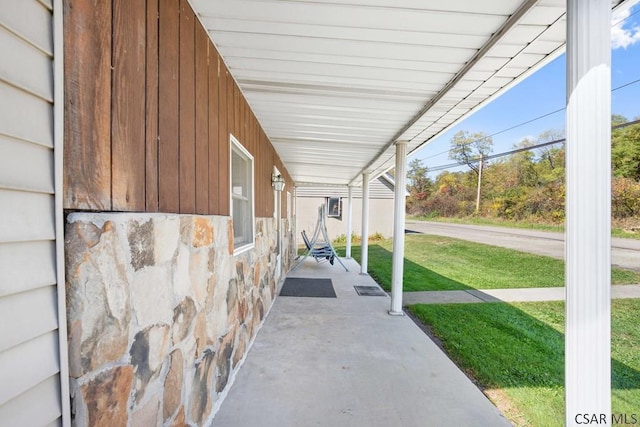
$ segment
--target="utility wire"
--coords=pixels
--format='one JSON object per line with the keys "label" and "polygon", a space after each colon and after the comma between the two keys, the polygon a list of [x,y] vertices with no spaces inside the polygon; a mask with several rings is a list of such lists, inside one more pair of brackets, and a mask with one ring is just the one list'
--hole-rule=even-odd
{"label": "utility wire", "polygon": [[[528,151],[565,142],[567,138],[563,138],[526,147],[524,147],[496,154],[483,157],[483,161],[502,157],[521,152]],[[453,167],[457,167],[467,165],[468,163],[463,163],[458,162],[429,168],[426,169],[430,172],[445,170]],[[624,128],[636,124],[640,124],[640,119],[620,124],[612,127],[613,130]],[[469,163],[475,163],[480,162],[480,157],[475,157],[477,158],[470,159]]]}
{"label": "utility wire", "polygon": [[[559,112],[564,110],[567,108],[562,108],[552,112],[544,114],[535,118],[529,120],[492,134],[488,136],[491,137],[525,125],[541,119]],[[639,9],[632,13],[628,16],[618,21],[611,25],[612,28],[620,24],[629,19],[640,12],[640,9]],[[611,92],[614,92],[625,87],[638,83],[640,79],[638,79],[612,89]],[[447,150],[418,160],[425,160],[436,157],[443,154],[447,153],[451,150]],[[478,140],[474,140],[462,145],[470,145]],[[425,128],[423,131],[427,129]]]}
{"label": "utility wire", "polygon": [[618,125],[612,126],[612,130],[614,130],[630,126],[636,124],[640,124],[640,119],[638,119],[636,120],[624,123]]}
{"label": "utility wire", "polygon": [[[490,160],[501,157],[525,151],[529,151],[535,149],[543,147],[557,144],[565,141],[567,139],[563,138],[561,139],[555,140],[531,146],[516,149],[496,154],[485,156],[483,157],[483,161]],[[469,163],[476,163],[480,161],[480,157],[473,158],[467,163],[462,163],[458,162],[434,167],[429,167],[426,169],[430,172],[444,170],[448,169],[452,167],[457,167],[466,165]]]}
{"label": "utility wire", "polygon": [[[561,108],[545,114],[536,117],[512,126],[494,133],[487,137],[492,137],[525,125],[560,112],[566,110],[566,106],[565,108]],[[635,80],[631,81],[612,89],[611,92],[615,92],[616,91],[640,82],[640,78]],[[421,161],[436,157],[449,152],[449,148],[448,150],[444,151],[419,159]],[[473,140],[461,145],[471,145],[479,140]],[[618,128],[614,127],[613,129]]]}
{"label": "utility wire", "polygon": [[636,80],[626,83],[613,89],[612,88],[612,92],[614,92],[625,87],[635,84],[639,82],[640,82],[640,79],[636,79]]}
{"label": "utility wire", "polygon": [[623,18],[611,25],[612,28],[622,23],[628,19],[632,17],[640,12],[640,9],[637,10],[629,15],[629,16]]}
{"label": "utility wire", "polygon": [[[562,108],[526,121],[512,126],[503,130],[499,131],[487,136],[488,137],[492,137],[514,129],[544,118],[562,111],[567,108]],[[426,160],[437,156],[443,154],[447,153],[451,150],[447,150],[420,160]],[[470,145],[480,140],[473,140],[462,145]]]}

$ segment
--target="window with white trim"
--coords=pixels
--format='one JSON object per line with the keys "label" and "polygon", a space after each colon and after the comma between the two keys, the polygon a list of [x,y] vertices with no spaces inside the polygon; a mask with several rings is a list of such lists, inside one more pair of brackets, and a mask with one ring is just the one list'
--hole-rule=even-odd
{"label": "window with white trim", "polygon": [[253,246],[254,242],[254,209],[253,190],[254,184],[253,174],[254,160],[250,153],[231,135],[231,205],[231,213],[233,221],[234,243],[235,253]]}

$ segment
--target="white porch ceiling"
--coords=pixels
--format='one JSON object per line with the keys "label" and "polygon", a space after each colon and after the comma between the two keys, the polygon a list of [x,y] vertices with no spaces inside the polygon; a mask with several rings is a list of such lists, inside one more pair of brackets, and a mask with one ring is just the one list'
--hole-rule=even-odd
{"label": "white porch ceiling", "polygon": [[565,0],[242,0],[189,0],[224,59],[255,114],[296,184],[360,185],[363,171],[369,172],[372,179],[394,166],[395,140],[407,140],[409,154],[561,53],[565,42]]}

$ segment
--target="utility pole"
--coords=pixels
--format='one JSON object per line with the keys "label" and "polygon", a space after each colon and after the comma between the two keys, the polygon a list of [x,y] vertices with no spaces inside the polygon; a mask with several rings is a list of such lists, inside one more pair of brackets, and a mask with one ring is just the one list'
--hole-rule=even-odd
{"label": "utility pole", "polygon": [[475,212],[478,213],[479,211],[480,206],[481,190],[481,185],[483,166],[483,158],[484,156],[481,152],[481,155],[479,163],[478,176],[477,195]]}

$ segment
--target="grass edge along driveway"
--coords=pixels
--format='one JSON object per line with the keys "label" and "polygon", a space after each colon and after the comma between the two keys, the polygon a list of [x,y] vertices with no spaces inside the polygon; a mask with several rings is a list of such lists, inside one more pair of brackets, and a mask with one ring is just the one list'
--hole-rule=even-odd
{"label": "grass edge along driveway", "polygon": [[[440,290],[495,289],[545,287],[564,287],[564,261],[549,257],[525,253],[510,249],[439,236],[419,234],[406,234],[405,239],[405,254],[403,288],[404,292]],[[392,239],[385,239],[369,243],[368,272],[385,290],[390,291],[392,263],[391,264]],[[612,267],[612,284],[640,283],[640,273],[632,271]],[[361,261],[361,246],[352,246],[352,255],[356,260]],[[340,256],[344,255],[344,245],[336,246]]]}

